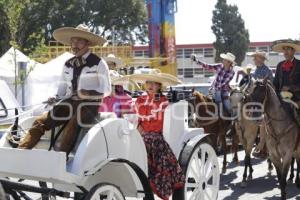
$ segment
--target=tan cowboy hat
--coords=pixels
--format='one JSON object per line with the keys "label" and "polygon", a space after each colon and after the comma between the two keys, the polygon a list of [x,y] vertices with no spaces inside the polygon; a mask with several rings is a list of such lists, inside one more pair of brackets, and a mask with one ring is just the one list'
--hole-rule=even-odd
{"label": "tan cowboy hat", "polygon": [[138,89],[140,89],[140,86],[135,82],[131,80],[125,79],[123,75],[120,75],[117,71],[113,70],[110,70],[109,72],[111,80],[111,84],[114,85],[120,85],[124,86],[126,84],[130,84],[133,88]]}
{"label": "tan cowboy hat", "polygon": [[220,57],[225,60],[227,60],[234,64],[236,64],[235,61],[236,58],[235,55],[229,52],[225,54],[223,52],[220,56]]}
{"label": "tan cowboy hat", "polygon": [[161,73],[161,71],[157,69],[152,69],[154,70],[150,70],[149,73],[137,74],[128,75],[118,79],[117,81],[125,81],[125,80],[129,81],[130,80],[139,83],[146,83],[147,81],[151,81],[159,83],[161,83],[163,87],[171,86],[176,85],[182,83],[178,78],[169,74],[163,73]]}
{"label": "tan cowboy hat", "polygon": [[251,71],[255,69],[255,66],[251,64],[247,64],[247,65],[242,67],[244,72],[247,73],[247,70],[251,70]]}
{"label": "tan cowboy hat", "polygon": [[85,25],[81,24],[76,27],[77,28],[71,27],[65,27],[57,29],[53,32],[53,35],[54,39],[61,43],[65,45],[71,45],[71,38],[76,37],[85,39],[89,41],[91,46],[95,46],[97,45],[102,46],[106,41],[105,39],[89,31],[89,28]]}
{"label": "tan cowboy hat", "polygon": [[106,62],[112,62],[116,64],[116,68],[119,68],[124,66],[124,61],[123,63],[122,59],[118,58],[113,54],[109,54],[106,58],[105,56],[104,59]]}
{"label": "tan cowboy hat", "polygon": [[293,48],[296,52],[299,52],[300,50],[300,41],[290,39],[286,39],[284,40],[278,40],[273,42],[272,46],[271,46],[273,51],[278,52],[283,52],[283,48],[285,47],[289,47]]}
{"label": "tan cowboy hat", "polygon": [[250,52],[246,54],[251,57],[256,57],[256,56],[264,58],[266,60],[268,60],[267,53],[263,51],[258,51],[254,52]]}

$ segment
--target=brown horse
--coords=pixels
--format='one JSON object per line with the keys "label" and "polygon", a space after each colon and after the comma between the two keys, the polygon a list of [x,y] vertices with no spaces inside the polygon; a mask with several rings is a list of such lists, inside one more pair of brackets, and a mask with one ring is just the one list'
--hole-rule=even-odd
{"label": "brown horse", "polygon": [[[218,108],[212,99],[206,96],[199,92],[194,92],[194,96],[195,98],[194,103],[194,107],[195,115],[193,121],[194,127],[200,127],[204,128],[205,132],[210,134],[210,141],[213,147],[217,149],[219,143],[221,144],[224,155],[223,162],[222,173],[226,173],[227,157],[226,132],[230,130],[231,125],[231,121],[222,119],[218,114]],[[232,133],[233,138],[232,151],[234,152],[234,156],[233,161],[238,162],[238,154],[237,156],[238,145],[237,138],[235,132]]]}
{"label": "brown horse", "polygon": [[[266,129],[267,134],[266,141],[270,156],[270,158],[276,169],[277,175],[279,181],[281,192],[281,199],[286,199],[286,182],[287,176],[293,155],[298,163],[300,163],[300,147],[299,143],[300,131],[299,127],[296,123],[292,116],[285,110],[282,103],[278,97],[271,83],[266,80],[260,80],[255,82],[249,93],[249,97],[251,98],[251,101],[262,104],[264,109],[264,121]],[[299,174],[297,174],[296,184],[300,189],[300,181]]]}
{"label": "brown horse", "polygon": [[[247,111],[248,107],[247,107],[247,99],[245,93],[247,91],[241,90],[233,90],[231,93],[230,100],[233,112],[236,114],[235,125],[236,132],[239,137],[239,139],[242,144],[245,151],[244,166],[244,170],[243,179],[240,187],[247,187],[247,181],[253,180],[252,179],[253,170],[251,160],[251,153],[253,149],[254,144],[256,140],[259,129],[261,129],[261,131],[265,131],[264,124],[259,124],[256,120],[251,118],[251,117]],[[269,173],[272,169],[272,166],[269,161]],[[247,175],[248,171],[247,171],[249,167],[249,175]]]}

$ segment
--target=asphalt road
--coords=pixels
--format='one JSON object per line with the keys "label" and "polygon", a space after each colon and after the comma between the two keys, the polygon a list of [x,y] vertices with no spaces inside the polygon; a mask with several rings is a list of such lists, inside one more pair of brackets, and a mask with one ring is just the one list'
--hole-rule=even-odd
{"label": "asphalt road", "polygon": [[[253,175],[253,180],[249,182],[247,188],[241,188],[240,184],[242,180],[244,161],[243,163],[244,153],[242,150],[239,154],[239,159],[242,160],[239,165],[231,163],[229,165],[226,174],[221,175],[220,187],[219,196],[219,200],[280,200],[280,191],[278,188],[279,185],[276,176],[275,168],[270,176],[268,176],[268,166],[267,161],[262,161],[258,159],[252,159],[253,167],[254,170]],[[300,190],[293,184],[289,184],[287,187],[287,198],[291,200],[300,200]],[[229,159],[230,162],[232,159],[232,155],[228,155]],[[223,159],[219,158],[220,164],[221,165],[222,160]]]}

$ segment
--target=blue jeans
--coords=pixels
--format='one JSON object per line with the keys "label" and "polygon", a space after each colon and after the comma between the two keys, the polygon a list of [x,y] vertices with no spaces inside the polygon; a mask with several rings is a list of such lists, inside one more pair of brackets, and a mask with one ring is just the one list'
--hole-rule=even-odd
{"label": "blue jeans", "polygon": [[223,103],[223,105],[227,112],[231,113],[231,105],[229,97],[229,92],[225,91],[221,92],[223,91],[216,90],[214,94],[214,98],[216,103],[218,104]]}

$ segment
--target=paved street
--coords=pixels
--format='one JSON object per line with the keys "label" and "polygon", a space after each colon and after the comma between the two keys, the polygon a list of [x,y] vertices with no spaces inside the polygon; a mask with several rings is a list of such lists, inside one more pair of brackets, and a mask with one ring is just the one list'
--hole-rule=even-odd
{"label": "paved street", "polygon": [[[242,161],[238,167],[234,164],[229,164],[229,168],[226,174],[221,175],[221,179],[219,196],[219,200],[250,200],[248,199],[257,200],[275,200],[280,199],[280,190],[276,187],[278,187],[275,170],[273,171],[271,176],[267,176],[267,161],[261,161],[257,159],[252,159],[254,171],[253,176],[253,180],[249,183],[247,188],[240,188],[240,182],[242,181],[243,167],[243,163]],[[287,189],[288,199],[292,200],[300,200],[300,189],[297,189],[295,185],[288,185]],[[239,159],[243,160],[244,156],[244,152],[239,152]],[[228,155],[229,159],[230,162],[232,159],[232,155]],[[222,160],[223,159],[219,158],[221,164]]]}

